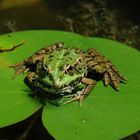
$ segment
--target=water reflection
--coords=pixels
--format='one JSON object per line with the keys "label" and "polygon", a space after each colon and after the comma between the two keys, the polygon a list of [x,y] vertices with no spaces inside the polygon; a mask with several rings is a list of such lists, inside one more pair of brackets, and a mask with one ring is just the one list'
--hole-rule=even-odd
{"label": "water reflection", "polygon": [[20,1],[14,0],[3,0],[5,1],[0,1],[0,34],[6,33],[8,32],[12,32],[20,30],[35,29],[59,29],[63,26],[62,25],[59,21],[58,23],[57,16],[59,15],[59,11],[48,7],[48,6],[44,1],[40,0],[18,0]]}

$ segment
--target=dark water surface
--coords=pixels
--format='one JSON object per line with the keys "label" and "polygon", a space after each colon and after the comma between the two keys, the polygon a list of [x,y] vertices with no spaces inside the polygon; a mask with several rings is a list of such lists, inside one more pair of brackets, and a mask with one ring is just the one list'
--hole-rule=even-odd
{"label": "dark water surface", "polygon": [[57,21],[57,16],[59,15],[59,11],[48,7],[47,3],[40,0],[37,2],[33,2],[28,4],[28,1],[27,3],[20,6],[17,6],[11,5],[11,7],[7,8],[0,8],[0,34],[1,34],[18,31],[21,30],[41,29],[60,29],[61,27],[61,23]]}
{"label": "dark water surface", "polygon": [[[61,30],[72,31],[88,36],[94,36],[103,37],[107,38],[114,39],[114,35],[110,34],[115,28],[115,36],[115,40],[119,41],[134,47],[140,50],[140,41],[139,37],[140,35],[138,27],[136,27],[140,25],[140,15],[139,17],[140,10],[137,1],[117,0],[69,0],[30,0],[0,0],[0,34],[18,31],[22,30],[43,29],[50,29]],[[99,18],[96,17],[98,24],[96,29],[96,26],[94,22],[92,27],[92,20],[88,19],[89,20],[83,20],[83,16],[84,17],[88,16],[93,18],[93,23],[94,21],[94,16],[99,14]],[[101,19],[101,23],[100,24],[100,14],[105,14],[105,18],[108,20]],[[77,15],[74,13],[73,15],[72,7],[75,12],[77,9]],[[97,11],[99,7],[99,12],[94,14],[94,10]],[[78,9],[77,3],[79,3],[81,9]],[[132,28],[132,32],[130,30],[128,35],[128,29]],[[106,9],[109,8],[110,12]],[[116,11],[112,14],[111,12]],[[117,26],[117,31],[116,28],[116,24]],[[108,27],[108,30],[105,27]],[[106,25],[103,27],[101,26]],[[97,32],[94,31],[97,30]],[[105,4],[105,9],[104,7]],[[107,8],[106,7],[107,4]],[[86,14],[87,11],[87,15]]]}
{"label": "dark water surface", "polygon": [[[77,1],[81,1],[79,0],[27,0],[0,0],[0,35],[7,33],[12,32],[23,30],[41,29],[45,29],[66,30],[70,30],[69,28],[65,28],[65,27],[62,21],[58,18],[60,15],[65,17],[69,17],[70,13],[69,8],[75,5]],[[121,16],[120,19],[121,19],[120,23],[125,25],[126,20],[134,25],[140,25],[140,10],[139,6],[138,1],[116,0],[108,0],[109,7],[114,10],[114,9],[118,10]],[[0,129],[0,140],[3,138],[3,140],[9,140],[7,134],[14,139],[19,136],[16,136],[22,134],[22,133],[18,132],[24,130],[25,126],[23,126],[23,124],[25,125],[28,121],[30,125],[30,120],[26,120],[26,122],[11,126],[3,128]],[[44,128],[43,127],[39,116],[38,118],[37,116],[37,127],[33,127],[36,128],[32,130],[31,134],[36,133],[36,129],[39,133],[38,137],[39,139],[42,135],[42,139],[47,139],[46,138],[47,133],[48,134]],[[132,40],[134,40],[132,44],[133,45],[138,49],[140,49],[140,42],[136,43],[139,37],[140,33],[136,33],[138,34],[132,34],[132,35],[128,40],[134,39]],[[17,133],[12,131],[14,133],[12,134],[11,135],[11,130],[18,130]],[[91,3],[95,0],[83,0]],[[17,4],[16,2],[18,2],[21,1],[21,4]],[[82,24],[86,25],[86,22]],[[127,29],[125,33],[127,34]],[[33,135],[32,137],[34,139],[35,139]],[[138,137],[140,136],[136,136],[134,137]],[[52,138],[50,137],[50,139],[54,139]],[[44,138],[43,137],[44,134]]]}

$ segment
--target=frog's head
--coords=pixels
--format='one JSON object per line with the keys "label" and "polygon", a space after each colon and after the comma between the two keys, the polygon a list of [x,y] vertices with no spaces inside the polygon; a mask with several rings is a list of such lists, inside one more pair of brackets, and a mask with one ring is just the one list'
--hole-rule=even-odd
{"label": "frog's head", "polygon": [[69,71],[69,69],[66,70],[68,71],[64,70],[66,65],[60,67],[58,67],[54,69],[49,68],[49,71],[47,75],[44,75],[46,76],[42,79],[44,84],[45,82],[47,86],[48,85],[56,89],[60,89],[71,85],[75,85],[75,84],[79,83],[82,76],[81,73],[80,73],[74,69],[74,70]]}
{"label": "frog's head", "polygon": [[86,71],[83,65],[81,65],[77,64],[77,68],[75,65],[81,56],[80,55],[77,51],[77,50],[70,48],[62,48],[58,50],[56,50],[54,51],[45,57],[43,64],[44,67],[47,71],[47,73],[43,79],[42,78],[43,83],[50,85],[50,87],[57,89],[59,89],[70,86],[75,85],[79,83],[81,78],[84,74]]}

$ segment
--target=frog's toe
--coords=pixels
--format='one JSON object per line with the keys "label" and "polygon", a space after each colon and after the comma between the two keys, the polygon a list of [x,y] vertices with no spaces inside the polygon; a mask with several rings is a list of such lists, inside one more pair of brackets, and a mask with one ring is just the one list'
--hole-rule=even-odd
{"label": "frog's toe", "polygon": [[[84,95],[82,91],[78,91],[76,94],[69,96],[71,99],[64,102],[63,104],[67,104],[72,102],[75,101],[79,101],[79,106],[82,106],[82,103],[84,99],[85,95],[85,93]],[[67,95],[67,97],[68,97],[68,96]]]}
{"label": "frog's toe", "polygon": [[127,80],[117,69],[109,60],[107,63],[109,68],[111,68],[109,69],[113,71],[112,72],[116,74],[117,77],[121,80],[127,81]]}
{"label": "frog's toe", "polygon": [[104,85],[107,86],[110,84],[110,79],[108,73],[104,73],[103,78]]}
{"label": "frog's toe", "polygon": [[14,79],[19,75],[22,73],[26,72],[27,70],[28,72],[28,68],[21,62],[21,63],[10,66],[9,67],[9,68],[13,68],[15,70],[15,74],[12,79]]}
{"label": "frog's toe", "polygon": [[107,86],[109,85],[109,84],[113,86],[116,90],[119,90],[119,85],[120,81],[118,76],[112,71],[109,71],[105,72],[105,73],[103,77],[103,81],[106,87]]}

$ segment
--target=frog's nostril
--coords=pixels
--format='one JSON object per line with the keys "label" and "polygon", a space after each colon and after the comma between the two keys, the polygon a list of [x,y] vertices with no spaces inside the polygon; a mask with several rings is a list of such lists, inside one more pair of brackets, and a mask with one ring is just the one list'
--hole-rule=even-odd
{"label": "frog's nostril", "polygon": [[59,89],[61,87],[60,84],[60,79],[56,79],[58,80],[54,80],[54,85],[55,89]]}

